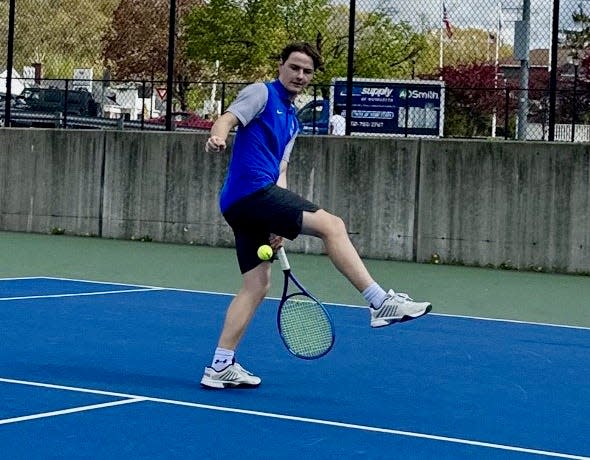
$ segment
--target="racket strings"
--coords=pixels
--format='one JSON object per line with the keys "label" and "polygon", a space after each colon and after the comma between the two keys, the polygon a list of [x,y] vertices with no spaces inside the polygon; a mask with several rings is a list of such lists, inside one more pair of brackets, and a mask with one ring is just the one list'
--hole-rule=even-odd
{"label": "racket strings", "polygon": [[299,356],[312,358],[323,355],[331,348],[334,339],[332,326],[329,318],[321,305],[314,300],[304,295],[297,295],[288,299],[282,307],[279,324],[283,338],[290,349]]}

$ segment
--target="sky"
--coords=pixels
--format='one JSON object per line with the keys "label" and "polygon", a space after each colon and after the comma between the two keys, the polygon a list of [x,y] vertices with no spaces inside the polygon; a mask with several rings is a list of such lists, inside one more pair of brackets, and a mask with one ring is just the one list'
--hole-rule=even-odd
{"label": "sky", "polygon": [[[500,6],[501,4],[502,27],[500,36],[503,43],[510,44],[514,43],[514,21],[522,19],[522,10],[523,0],[503,0],[499,2],[495,0],[444,0],[451,24],[455,27],[464,28],[477,28],[493,32],[497,30]],[[407,2],[407,0],[357,0],[357,9],[381,9],[387,11],[397,21],[406,21],[414,25],[419,25],[421,21],[431,28],[437,27],[441,24],[442,16],[442,0],[422,0],[418,2]],[[530,0],[531,22],[530,30],[531,34],[530,41],[531,49],[540,48],[550,49],[551,36],[553,0]],[[569,29],[573,28],[572,13],[579,10],[581,4],[584,11],[590,14],[590,0],[560,0],[560,29]]]}

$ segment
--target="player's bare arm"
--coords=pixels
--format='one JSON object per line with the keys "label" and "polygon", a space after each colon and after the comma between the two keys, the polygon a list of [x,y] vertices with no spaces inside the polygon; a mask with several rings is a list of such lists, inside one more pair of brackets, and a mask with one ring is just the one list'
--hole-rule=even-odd
{"label": "player's bare arm", "polygon": [[238,119],[232,112],[226,112],[218,118],[212,127],[210,132],[210,136],[206,144],[205,148],[207,152],[217,152],[225,150],[226,146],[226,141],[230,131],[240,123]]}
{"label": "player's bare arm", "polygon": [[287,188],[287,174],[288,162],[283,160],[280,164],[279,179],[278,177],[277,184],[278,186],[283,188]]}

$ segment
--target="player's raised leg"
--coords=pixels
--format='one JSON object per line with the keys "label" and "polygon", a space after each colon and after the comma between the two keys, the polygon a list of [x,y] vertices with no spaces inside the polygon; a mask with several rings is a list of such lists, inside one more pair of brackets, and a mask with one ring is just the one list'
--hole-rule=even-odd
{"label": "player's raised leg", "polygon": [[396,292],[392,290],[386,291],[374,281],[349,238],[344,222],[338,217],[321,209],[315,212],[303,212],[302,233],[318,237],[322,239],[329,257],[335,266],[353,285],[364,297],[370,305],[371,316],[370,321],[371,327],[380,327],[417,318],[431,311],[432,307],[429,302],[415,302],[406,294]]}

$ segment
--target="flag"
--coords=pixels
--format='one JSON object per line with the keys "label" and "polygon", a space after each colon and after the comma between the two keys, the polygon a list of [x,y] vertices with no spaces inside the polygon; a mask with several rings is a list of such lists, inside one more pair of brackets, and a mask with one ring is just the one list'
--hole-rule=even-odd
{"label": "flag", "polygon": [[452,26],[450,22],[448,13],[446,7],[446,6],[443,2],[443,18],[442,18],[444,26],[445,26],[446,34],[448,38],[451,38],[453,34]]}

